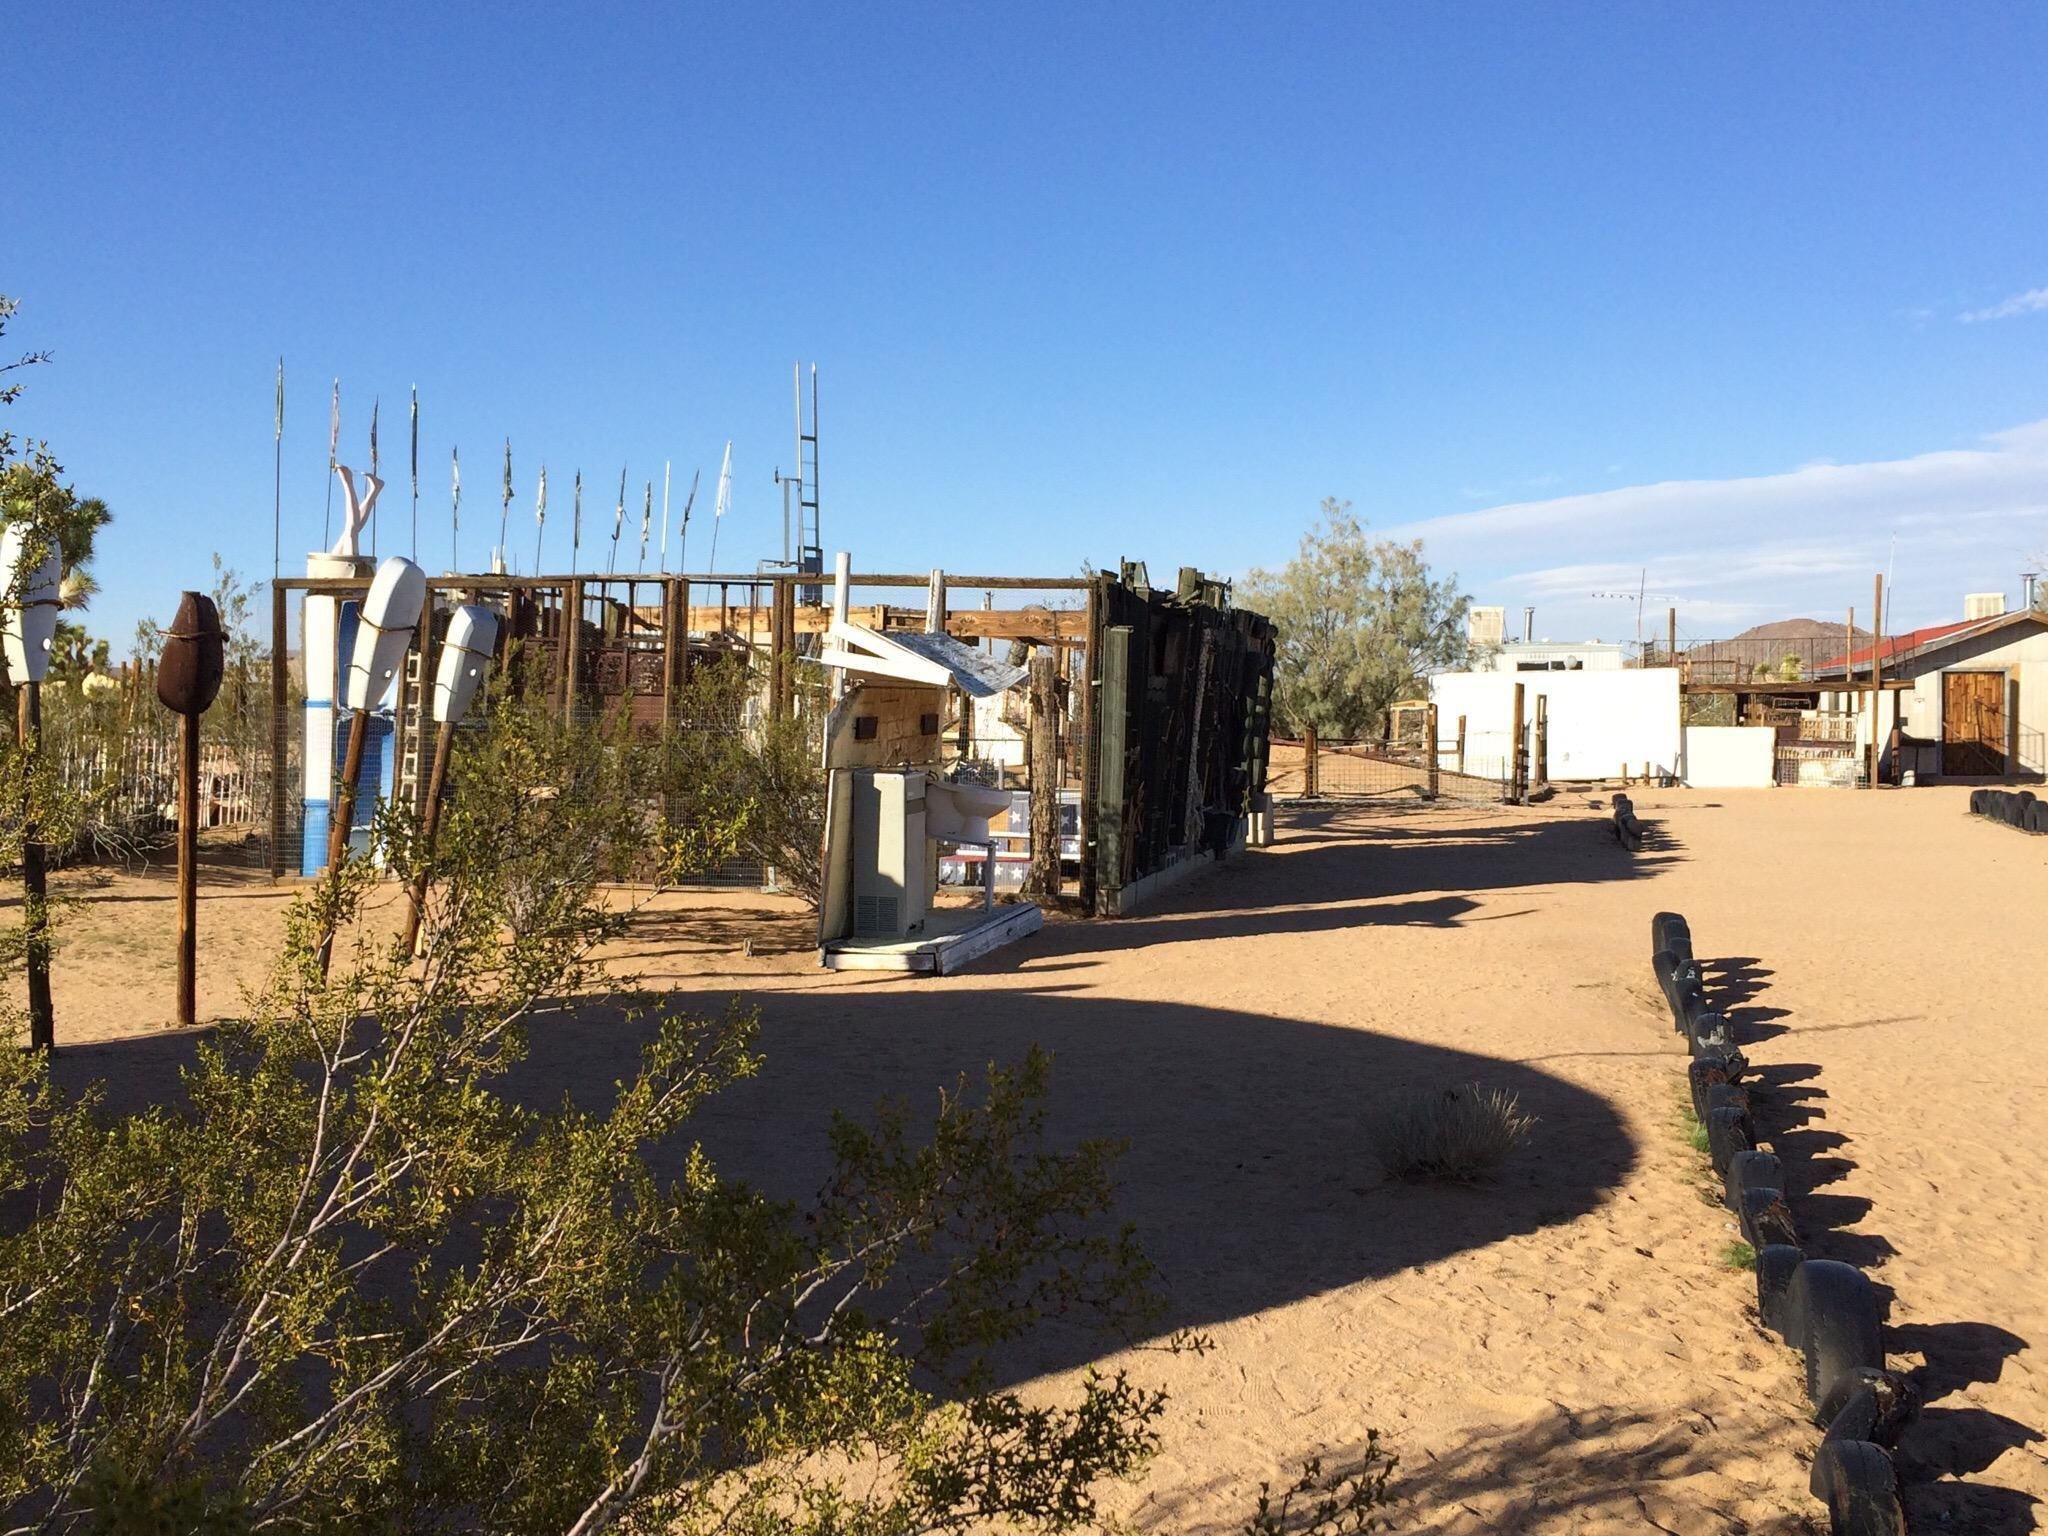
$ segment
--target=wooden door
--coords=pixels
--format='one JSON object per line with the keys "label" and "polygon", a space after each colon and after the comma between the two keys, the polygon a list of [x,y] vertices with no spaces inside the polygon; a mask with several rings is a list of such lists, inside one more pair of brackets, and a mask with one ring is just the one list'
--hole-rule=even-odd
{"label": "wooden door", "polygon": [[2006,679],[2002,672],[1947,672],[1943,677],[1942,771],[1947,776],[1998,776],[2007,773]]}

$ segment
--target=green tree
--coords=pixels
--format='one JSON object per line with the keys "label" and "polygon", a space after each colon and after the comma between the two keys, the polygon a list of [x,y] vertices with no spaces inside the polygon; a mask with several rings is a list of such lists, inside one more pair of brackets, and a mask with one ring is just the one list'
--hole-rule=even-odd
{"label": "green tree", "polygon": [[[0,1049],[0,1196],[19,1216],[0,1238],[0,1507],[8,1530],[387,1531],[944,1532],[1005,1520],[1053,1533],[1093,1521],[1099,1482],[1132,1472],[1152,1449],[1163,1398],[1120,1374],[1089,1376],[1064,1403],[994,1389],[991,1354],[1056,1312],[1130,1338],[1156,1323],[1155,1277],[1129,1233],[1108,1220],[1115,1147],[1046,1145],[1041,1055],[946,1092],[920,1134],[901,1105],[829,1127],[835,1171],[809,1203],[777,1202],[722,1173],[691,1140],[692,1117],[720,1088],[756,1070],[752,1014],[693,1017],[667,1000],[609,996],[618,1029],[645,1032],[644,1061],[606,1107],[529,1108],[515,1089],[530,1018],[591,997],[602,978],[593,951],[626,921],[595,890],[645,846],[641,766],[609,727],[564,727],[508,701],[462,750],[434,856],[421,955],[398,954],[366,904],[380,879],[374,861],[352,857],[295,906],[273,976],[248,1012],[204,1044],[171,1103],[123,1117],[57,1094],[40,1059]],[[374,832],[381,859],[404,878],[420,851],[404,818],[386,813]],[[327,933],[340,933],[331,980],[315,959]]]}
{"label": "green tree", "polygon": [[1279,632],[1273,709],[1280,729],[1296,736],[1311,726],[1326,740],[1349,739],[1381,729],[1390,704],[1419,692],[1428,673],[1463,665],[1469,649],[1464,625],[1470,600],[1457,591],[1456,577],[1434,578],[1420,543],[1373,539],[1345,501],[1325,499],[1320,520],[1303,535],[1296,557],[1278,571],[1256,569],[1239,585],[1242,602],[1276,620]]}

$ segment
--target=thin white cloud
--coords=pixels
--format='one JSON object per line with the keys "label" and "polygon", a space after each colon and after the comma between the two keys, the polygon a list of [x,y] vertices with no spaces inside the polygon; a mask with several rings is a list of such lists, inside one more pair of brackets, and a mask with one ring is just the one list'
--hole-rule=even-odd
{"label": "thin white cloud", "polygon": [[2012,588],[2034,552],[2048,547],[2048,419],[1988,434],[1969,447],[1859,463],[1811,463],[1781,473],[1716,480],[1668,481],[1452,513],[1384,530],[1392,536],[1424,539],[1433,564],[1458,571],[1464,587],[1482,601],[1543,604],[1539,627],[1557,633],[1616,631],[1615,604],[1592,599],[1592,592],[1633,591],[1641,586],[1678,597],[1681,628],[1700,635],[1706,625],[1833,613],[1871,600],[1870,574],[1891,569],[1895,581],[1888,607],[1895,626],[1960,618],[1963,592]]}
{"label": "thin white cloud", "polygon": [[2012,318],[2048,310],[2048,287],[2040,287],[2011,296],[1997,304],[1982,309],[1965,312],[1958,317],[1963,323],[1977,323]]}

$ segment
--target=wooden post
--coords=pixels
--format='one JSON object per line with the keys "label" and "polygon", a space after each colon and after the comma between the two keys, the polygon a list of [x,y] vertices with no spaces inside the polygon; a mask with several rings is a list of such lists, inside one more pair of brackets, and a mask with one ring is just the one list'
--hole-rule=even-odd
{"label": "wooden post", "polygon": [[1100,579],[1091,581],[1087,593],[1085,644],[1085,683],[1081,703],[1081,729],[1082,749],[1080,827],[1080,902],[1083,912],[1094,916],[1097,889],[1094,850],[1098,830],[1097,803],[1099,780],[1098,754],[1101,711],[1099,696],[1102,653]]}
{"label": "wooden post", "polygon": [[1883,574],[1875,575],[1874,590],[1873,651],[1872,662],[1868,788],[1877,789],[1880,758],[1878,742],[1882,673],[1883,618]]}
{"label": "wooden post", "polygon": [[[342,862],[347,850],[368,728],[369,710],[355,710],[352,715],[341,780],[336,792],[328,845],[326,879],[338,888]],[[319,969],[323,980],[328,976],[335,933],[331,922],[323,935],[318,952]]]}
{"label": "wooden post", "polygon": [[1527,787],[1527,768],[1524,738],[1525,726],[1525,684],[1518,682],[1514,685],[1512,711],[1512,743],[1510,777],[1510,799],[1515,803],[1525,803]]}
{"label": "wooden post", "polygon": [[420,865],[408,890],[408,910],[401,949],[408,953],[416,952],[427,885],[427,863],[433,851],[445,785],[445,779],[456,731],[456,721],[448,720],[439,724],[429,777],[427,781],[420,832]]}
{"label": "wooden post", "polygon": [[[424,802],[426,777],[420,770],[426,766],[426,742],[430,729],[430,701],[437,668],[434,617],[434,592],[430,586],[424,601],[421,619],[415,633],[415,644],[419,655],[418,681],[415,697],[418,741],[415,745],[416,759],[413,807],[417,814]],[[404,738],[400,737],[394,756],[395,772],[402,772]],[[399,719],[403,720],[403,691]],[[509,621],[503,628],[511,629]]]}
{"label": "wooden post", "polygon": [[784,647],[784,619],[783,606],[787,590],[782,583],[778,582],[771,587],[771,605],[769,645],[769,701],[771,721],[779,723],[786,717],[785,674],[787,659]]}
{"label": "wooden post", "polygon": [[1304,726],[1304,779],[1303,796],[1314,797],[1319,794],[1319,748],[1316,728],[1312,723]]}
{"label": "wooden post", "polygon": [[1675,668],[1678,664],[1676,652],[1676,611],[1674,606],[1667,609],[1667,664]]}
{"label": "wooden post", "polygon": [[273,882],[282,878],[285,870],[284,847],[286,816],[285,766],[286,762],[287,650],[288,628],[287,592],[273,582],[270,675],[270,835],[269,872]]}
{"label": "wooden post", "polygon": [[563,716],[565,723],[572,722],[580,699],[580,671],[582,640],[581,632],[584,586],[581,580],[573,579],[565,586],[564,617],[566,631],[564,653]]}
{"label": "wooden post", "polygon": [[[25,903],[23,930],[31,1049],[54,1050],[54,1014],[49,973],[47,886],[45,853],[32,812],[33,789],[25,786],[30,802],[23,826],[22,862]],[[41,710],[41,683],[27,680],[19,686],[18,740],[32,776],[34,759],[40,754]]]}
{"label": "wooden post", "polygon": [[1534,741],[1534,783],[1539,788],[1547,787],[1547,694],[1538,694],[1535,703]]}
{"label": "wooden post", "polygon": [[1095,845],[1082,851],[1095,862],[1096,915],[1115,914],[1124,880],[1128,698],[1133,627],[1107,626],[1102,631],[1101,679],[1097,708],[1098,804]]}
{"label": "wooden post", "polygon": [[1031,855],[1028,892],[1035,898],[1057,900],[1061,894],[1059,736],[1059,690],[1055,650],[1041,646],[1029,659],[1030,727],[1030,785],[1029,818]]}
{"label": "wooden post", "polygon": [[1461,714],[1457,720],[1456,745],[1456,762],[1457,770],[1462,776],[1466,766],[1467,715]]}
{"label": "wooden post", "polygon": [[196,901],[200,758],[200,715],[179,715],[180,762],[177,839],[178,865],[177,937],[178,941],[177,1009],[179,1026],[192,1029],[196,1024]]}
{"label": "wooden post", "polygon": [[665,580],[662,584],[662,660],[661,677],[662,721],[665,728],[673,722],[677,681],[678,653],[678,607],[675,582]]}
{"label": "wooden post", "polygon": [[1426,718],[1426,728],[1428,759],[1427,766],[1427,797],[1432,800],[1438,798],[1440,790],[1440,779],[1438,731],[1438,705],[1432,701],[1427,705]]}

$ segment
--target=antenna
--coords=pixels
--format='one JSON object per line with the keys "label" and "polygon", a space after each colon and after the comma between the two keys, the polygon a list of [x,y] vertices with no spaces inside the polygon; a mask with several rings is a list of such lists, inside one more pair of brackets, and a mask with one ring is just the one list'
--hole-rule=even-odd
{"label": "antenna", "polygon": [[[810,397],[807,419],[805,400],[803,364],[793,364],[793,405],[795,434],[796,468],[789,477],[776,470],[774,480],[782,489],[784,528],[781,566],[801,574],[823,576],[823,557],[819,510],[818,466],[817,365],[809,367]],[[823,582],[800,587],[797,601],[811,605],[823,603]],[[795,549],[791,543],[791,493],[793,488],[796,500]]]}
{"label": "antenna", "polygon": [[1665,593],[1648,593],[1647,588],[1647,567],[1640,572],[1638,589],[1635,593],[1623,592],[1594,592],[1587,595],[1595,599],[1628,601],[1635,605],[1636,643],[1639,653],[1643,645],[1642,624],[1645,601],[1650,599],[1675,604],[1680,600],[1677,595]]}

